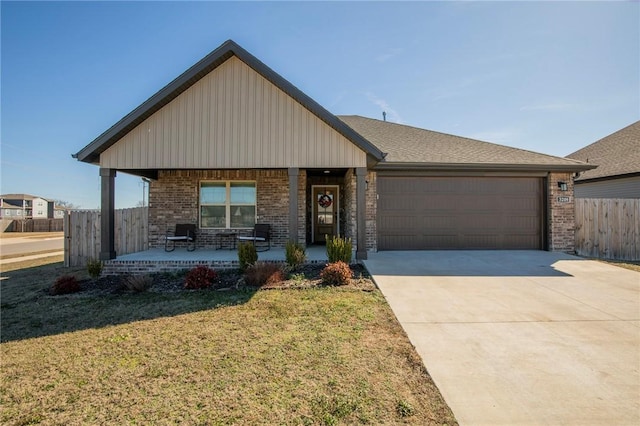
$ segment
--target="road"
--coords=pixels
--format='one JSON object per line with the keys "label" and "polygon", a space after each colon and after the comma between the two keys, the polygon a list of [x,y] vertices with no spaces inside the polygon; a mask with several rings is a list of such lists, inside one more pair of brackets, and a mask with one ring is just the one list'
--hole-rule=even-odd
{"label": "road", "polygon": [[12,235],[6,237],[4,236],[0,237],[0,256],[14,256],[22,254],[26,255],[46,251],[63,251],[64,239],[62,233],[45,233],[31,234],[26,233],[19,236]]}

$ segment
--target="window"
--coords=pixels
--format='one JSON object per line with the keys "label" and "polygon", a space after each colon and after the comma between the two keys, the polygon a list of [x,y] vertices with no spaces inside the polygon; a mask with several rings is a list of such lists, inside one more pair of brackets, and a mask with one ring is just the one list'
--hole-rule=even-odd
{"label": "window", "polygon": [[256,221],[256,182],[218,181],[213,182],[201,182],[200,187],[200,228],[252,228]]}

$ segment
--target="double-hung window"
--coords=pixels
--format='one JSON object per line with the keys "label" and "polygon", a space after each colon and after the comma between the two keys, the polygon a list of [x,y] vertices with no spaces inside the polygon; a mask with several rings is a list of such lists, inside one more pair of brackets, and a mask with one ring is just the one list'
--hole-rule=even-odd
{"label": "double-hung window", "polygon": [[255,182],[238,181],[211,181],[200,183],[200,228],[251,228],[255,225],[256,219],[256,186]]}

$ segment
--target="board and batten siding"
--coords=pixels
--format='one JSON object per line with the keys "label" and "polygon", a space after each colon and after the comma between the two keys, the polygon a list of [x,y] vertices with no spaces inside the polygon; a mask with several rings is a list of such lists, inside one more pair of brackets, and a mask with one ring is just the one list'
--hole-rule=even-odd
{"label": "board and batten siding", "polygon": [[204,77],[171,102],[158,111],[101,154],[100,167],[119,169],[210,169],[316,167],[366,167],[366,153],[239,59],[234,56]]}

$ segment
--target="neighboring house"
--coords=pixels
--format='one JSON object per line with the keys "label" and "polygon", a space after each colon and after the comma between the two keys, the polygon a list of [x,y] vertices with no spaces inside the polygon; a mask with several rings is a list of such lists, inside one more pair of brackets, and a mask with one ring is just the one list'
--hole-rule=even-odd
{"label": "neighboring house", "polygon": [[55,206],[55,202],[44,198],[27,194],[5,194],[0,196],[0,218],[22,219],[20,218],[34,219],[60,218],[64,217],[64,209]]}
{"label": "neighboring house", "polygon": [[597,166],[597,168],[582,172],[575,180],[575,198],[640,198],[640,120],[571,154],[566,157],[586,162]]}
{"label": "neighboring house", "polygon": [[324,241],[326,235],[345,235],[354,239],[357,259],[367,258],[367,250],[424,249],[541,249],[574,251],[573,174],[593,168],[581,162],[356,116],[336,117],[231,40],[226,41],[73,156],[79,160],[100,166],[102,196],[101,259],[114,259],[114,196],[115,178],[117,170],[152,179],[149,192],[149,246],[161,247],[166,230],[178,223],[197,223],[199,245],[212,246],[218,233],[233,231],[246,232],[257,222],[272,225],[273,245],[282,246],[289,240],[310,244]]}

